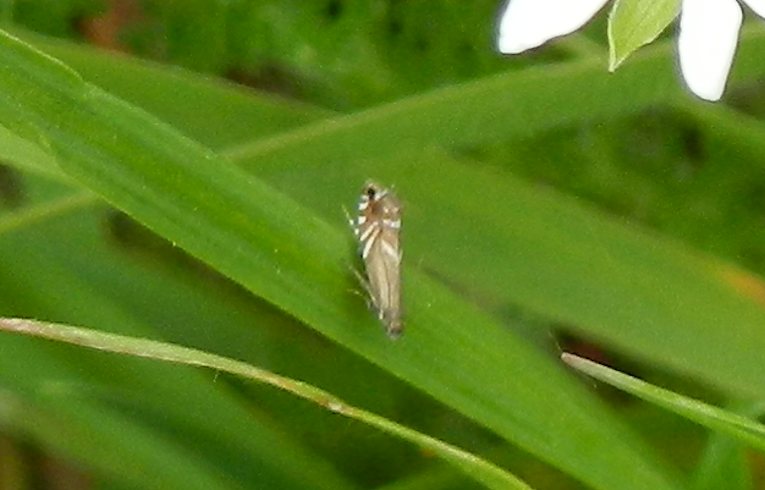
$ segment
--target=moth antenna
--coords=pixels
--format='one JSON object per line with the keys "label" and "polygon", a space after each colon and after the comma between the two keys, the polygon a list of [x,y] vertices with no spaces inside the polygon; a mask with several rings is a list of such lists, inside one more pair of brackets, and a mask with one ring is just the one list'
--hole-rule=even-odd
{"label": "moth antenna", "polygon": [[354,234],[357,234],[357,227],[356,222],[352,217],[347,208],[344,204],[342,207],[347,222],[354,232]]}
{"label": "moth antenna", "polygon": [[349,266],[349,270],[351,271],[367,294],[366,300],[371,293],[371,289],[369,283],[362,273],[361,273],[356,269],[352,266]]}

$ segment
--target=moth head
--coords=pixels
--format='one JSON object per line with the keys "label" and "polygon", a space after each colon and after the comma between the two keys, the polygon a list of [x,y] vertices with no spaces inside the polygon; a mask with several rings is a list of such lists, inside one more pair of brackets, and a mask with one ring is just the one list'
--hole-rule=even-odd
{"label": "moth head", "polygon": [[384,193],[384,189],[379,185],[372,181],[367,181],[363,188],[362,195],[366,197],[367,200],[373,201],[377,199],[380,195]]}
{"label": "moth head", "polygon": [[372,181],[368,181],[363,188],[361,197],[362,205],[366,210],[367,205],[374,209],[375,213],[384,218],[394,218],[399,214],[401,206],[397,198],[385,188]]}

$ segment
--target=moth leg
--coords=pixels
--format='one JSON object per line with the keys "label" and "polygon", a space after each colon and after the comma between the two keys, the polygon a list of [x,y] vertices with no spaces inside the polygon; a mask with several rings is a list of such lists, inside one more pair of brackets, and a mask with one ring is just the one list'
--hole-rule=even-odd
{"label": "moth leg", "polygon": [[365,291],[367,295],[371,295],[371,289],[369,283],[362,273],[360,273],[357,269],[350,265],[349,268]]}
{"label": "moth leg", "polygon": [[356,278],[364,290],[364,294],[355,289],[350,289],[351,292],[360,296],[364,299],[367,306],[371,311],[375,311],[376,309],[375,305],[372,299],[371,288],[367,280],[362,273],[352,266],[348,266],[350,270]]}
{"label": "moth leg", "polygon": [[365,303],[370,310],[373,309],[374,306],[369,296],[363,292],[357,289],[353,288],[348,288],[347,291],[363,299]]}

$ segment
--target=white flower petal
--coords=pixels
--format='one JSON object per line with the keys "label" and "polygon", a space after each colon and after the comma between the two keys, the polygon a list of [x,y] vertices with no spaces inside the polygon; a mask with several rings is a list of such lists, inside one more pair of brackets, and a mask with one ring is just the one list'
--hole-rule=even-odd
{"label": "white flower petal", "polygon": [[723,92],[737,44],[738,34],[742,20],[742,11],[736,0],[683,0],[680,23],[680,31],[678,43],[681,69],[687,85],[697,96],[710,101],[719,100]]}
{"label": "white flower petal", "polygon": [[761,17],[765,18],[765,0],[744,0],[744,3],[748,5],[751,10]]}
{"label": "white flower petal", "polygon": [[560,36],[573,32],[586,23],[609,0],[509,0],[500,21],[498,45],[500,52],[510,54],[516,54],[541,45],[551,39]]}

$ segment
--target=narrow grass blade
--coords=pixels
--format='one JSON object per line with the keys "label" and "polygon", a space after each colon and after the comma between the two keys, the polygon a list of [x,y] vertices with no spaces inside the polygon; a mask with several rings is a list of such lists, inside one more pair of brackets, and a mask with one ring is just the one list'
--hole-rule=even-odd
{"label": "narrow grass blade", "polygon": [[572,367],[594,378],[648,401],[709,428],[725,433],[765,453],[765,426],[753,420],[731,412],[650,384],[638,379],[572,354],[564,353],[561,359]]}
{"label": "narrow grass blade", "polygon": [[431,451],[460,468],[476,480],[493,489],[531,489],[527,485],[504,470],[474,455],[441,441],[403,426],[367,411],[348,404],[328,392],[302,382],[287,378],[242,362],[208,353],[171,344],[107,333],[64,325],[44,323],[31,320],[0,318],[0,330],[54,340],[99,350],[187,365],[204,367],[233,374],[276,387],[317,404],[328,410],[373,426]]}

